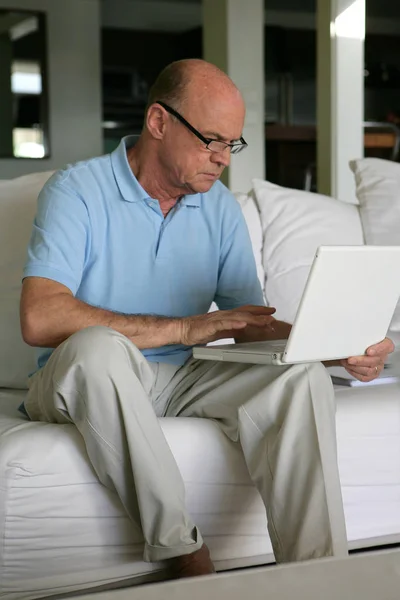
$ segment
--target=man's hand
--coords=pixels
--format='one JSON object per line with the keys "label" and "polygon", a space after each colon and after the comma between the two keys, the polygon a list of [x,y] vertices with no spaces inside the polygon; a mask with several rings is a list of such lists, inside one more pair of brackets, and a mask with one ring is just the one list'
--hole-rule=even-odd
{"label": "man's hand", "polygon": [[251,342],[281,340],[288,339],[292,327],[290,324],[274,319],[271,324],[263,328],[259,327],[248,326],[241,330],[235,332],[234,337],[236,343]]}
{"label": "man's hand", "polygon": [[339,362],[353,377],[363,382],[369,382],[377,378],[383,368],[388,355],[394,351],[394,344],[389,338],[385,338],[383,341],[368,348],[364,356],[351,357]]}
{"label": "man's hand", "polygon": [[270,326],[274,321],[272,315],[276,309],[269,307],[247,305],[234,310],[217,311],[202,315],[198,315],[181,319],[181,328],[180,343],[189,346],[200,344],[205,344],[220,339],[235,337],[238,331],[245,329],[248,325],[259,328],[265,328]]}

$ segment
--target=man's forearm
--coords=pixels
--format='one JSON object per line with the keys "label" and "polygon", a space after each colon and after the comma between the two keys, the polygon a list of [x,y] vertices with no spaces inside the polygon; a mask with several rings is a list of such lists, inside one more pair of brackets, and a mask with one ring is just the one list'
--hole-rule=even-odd
{"label": "man's forearm", "polygon": [[[112,328],[130,338],[137,347],[142,349],[156,347],[171,344],[180,343],[181,327],[180,328],[181,319],[176,319],[145,315],[125,315],[106,310],[89,305],[77,299],[69,294],[65,293],[48,297],[42,300],[35,310],[29,312],[29,321],[35,325],[26,328],[34,333],[25,340],[32,345],[43,347],[56,347],[77,331],[92,326],[103,326]],[[24,318],[22,305],[22,322]]]}

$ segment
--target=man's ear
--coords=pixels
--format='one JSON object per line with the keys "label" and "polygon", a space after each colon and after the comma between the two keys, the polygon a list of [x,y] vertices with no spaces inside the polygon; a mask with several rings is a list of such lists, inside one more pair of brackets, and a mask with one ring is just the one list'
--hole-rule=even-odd
{"label": "man's ear", "polygon": [[164,137],[166,125],[166,117],[165,112],[160,105],[156,104],[152,104],[149,108],[147,112],[146,119],[146,126],[149,132],[153,138],[157,139],[161,139]]}

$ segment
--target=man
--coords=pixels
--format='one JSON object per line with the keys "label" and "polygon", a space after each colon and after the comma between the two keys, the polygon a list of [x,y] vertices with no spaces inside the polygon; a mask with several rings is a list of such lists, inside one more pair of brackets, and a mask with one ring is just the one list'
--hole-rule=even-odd
{"label": "man", "polygon": [[[246,147],[242,137],[245,109],[241,94],[230,79],[216,67],[198,59],[173,63],[160,74],[150,93],[143,131],[135,146],[128,136],[112,154],[66,167],[50,179],[40,195],[25,271],[21,303],[22,334],[28,343],[42,348],[38,371],[32,376],[25,408],[31,419],[75,424],[83,436],[91,462],[103,484],[116,492],[130,518],[143,531],[145,561],[167,560],[177,577],[213,573],[213,565],[200,533],[185,509],[183,481],[158,423],[158,416],[193,416],[216,419],[229,439],[241,443],[248,470],[266,505],[271,539],[277,561],[300,560],[319,556],[346,555],[347,546],[335,448],[335,406],[331,382],[322,364],[275,367],[193,361],[190,346],[228,337],[241,341],[287,337],[291,326],[273,319],[273,309],[264,306],[247,229],[239,205],[218,179],[230,160],[230,154]],[[363,357],[356,357],[342,363],[354,376],[367,381],[378,374],[393,343],[386,339]],[[207,315],[213,299],[221,310]]]}

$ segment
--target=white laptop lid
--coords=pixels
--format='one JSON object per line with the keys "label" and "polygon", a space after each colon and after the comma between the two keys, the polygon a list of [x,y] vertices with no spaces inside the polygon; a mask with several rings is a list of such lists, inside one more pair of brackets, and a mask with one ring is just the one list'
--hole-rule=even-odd
{"label": "white laptop lid", "polygon": [[380,246],[323,246],[318,249],[282,360],[289,363],[319,360],[330,360],[364,354],[369,346],[380,341],[385,337],[400,294],[400,247]]}

